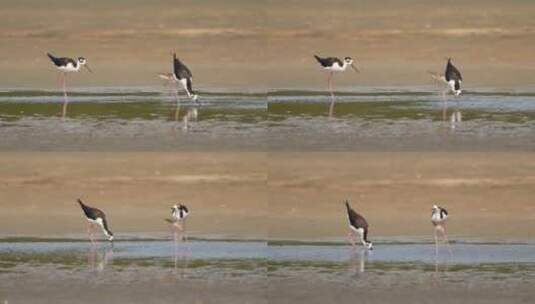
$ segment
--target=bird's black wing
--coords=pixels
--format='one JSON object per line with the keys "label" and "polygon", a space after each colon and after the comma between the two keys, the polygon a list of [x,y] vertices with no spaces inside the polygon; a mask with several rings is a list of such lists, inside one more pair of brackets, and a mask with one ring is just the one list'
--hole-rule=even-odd
{"label": "bird's black wing", "polygon": [[100,217],[101,218],[105,221],[105,216],[104,212],[99,209],[91,207],[83,203],[81,199],[78,199],[78,203],[79,203],[83,211],[87,218],[94,220],[95,220]]}
{"label": "bird's black wing", "polygon": [[368,227],[368,224],[366,220],[362,216],[357,213],[350,207],[348,202],[346,200],[346,206],[349,220],[350,224],[356,228],[364,228],[366,231]]}
{"label": "bird's black wing", "polygon": [[324,67],[328,67],[333,66],[333,65],[336,61],[340,66],[343,66],[343,62],[339,59],[334,57],[322,58],[316,55],[314,55],[314,56],[319,63]]}
{"label": "bird's black wing", "polygon": [[448,214],[447,210],[443,208],[442,207],[440,211],[442,216],[440,217],[444,217],[444,215],[447,216]]}
{"label": "bird's black wing", "polygon": [[77,65],[77,61],[74,60],[70,58],[64,57],[56,57],[52,55],[49,53],[47,53],[47,55],[56,66],[65,66],[69,63],[71,63],[75,68]]}
{"label": "bird's black wing", "polygon": [[84,213],[87,218],[94,220],[98,217],[96,210],[96,209],[91,207],[84,204],[81,199],[79,199],[77,200]]}
{"label": "bird's black wing", "polygon": [[174,70],[175,75],[178,79],[182,79],[186,78],[187,79],[192,77],[192,73],[191,72],[186,65],[181,62],[176,56],[176,54],[173,54]]}
{"label": "bird's black wing", "polygon": [[455,80],[457,86],[457,82],[462,81],[462,76],[460,72],[451,62],[452,61],[448,61],[446,68],[445,75],[445,77],[448,82],[451,80]]}

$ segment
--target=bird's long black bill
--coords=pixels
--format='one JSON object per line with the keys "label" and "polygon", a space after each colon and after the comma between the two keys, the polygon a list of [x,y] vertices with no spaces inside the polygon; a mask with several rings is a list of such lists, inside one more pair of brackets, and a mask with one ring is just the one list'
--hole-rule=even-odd
{"label": "bird's long black bill", "polygon": [[359,73],[360,73],[360,70],[353,64],[351,64],[352,69],[356,72]]}
{"label": "bird's long black bill", "polygon": [[93,73],[93,72],[89,67],[87,64],[83,66],[91,73]]}

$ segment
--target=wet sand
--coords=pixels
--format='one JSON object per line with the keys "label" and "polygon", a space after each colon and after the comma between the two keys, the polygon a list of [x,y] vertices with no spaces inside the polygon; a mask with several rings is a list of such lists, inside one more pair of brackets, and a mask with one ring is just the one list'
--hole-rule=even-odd
{"label": "wet sand", "polygon": [[[188,303],[328,303],[334,300],[338,303],[355,303],[356,299],[363,303],[425,303],[432,297],[434,303],[530,303],[534,297],[531,283],[520,283],[513,287],[497,282],[483,286],[461,282],[449,282],[440,278],[433,281],[435,285],[430,284],[426,285],[421,284],[430,276],[421,277],[408,286],[400,286],[394,282],[402,281],[406,276],[397,276],[385,284],[379,283],[383,278],[372,276],[373,286],[358,286],[358,278],[346,283],[308,280],[304,281],[299,277],[288,279],[274,279],[257,281],[249,279],[239,280],[229,278],[224,281],[208,281],[196,279],[178,279],[167,273],[160,273],[152,269],[131,269],[125,272],[115,274],[111,280],[91,273],[78,277],[74,276],[68,271],[61,271],[64,277],[59,279],[54,272],[55,279],[51,280],[51,270],[45,268],[23,275],[12,275],[4,286],[8,288],[8,292],[0,292],[1,299],[8,299],[10,303],[93,303],[97,301],[120,303],[175,303],[179,300]],[[47,281],[46,288],[41,288],[43,280]]]}
{"label": "wet sand", "polygon": [[448,207],[451,214],[449,232],[452,240],[529,240],[534,232],[533,206],[531,202],[535,180],[535,159],[531,153],[233,153],[14,153],[3,152],[0,161],[0,199],[5,207],[0,215],[0,229],[4,235],[34,236],[84,236],[85,224],[75,200],[78,196],[110,213],[111,227],[119,237],[135,234],[165,234],[168,230],[163,221],[171,204],[178,201],[189,204],[194,215],[188,224],[192,236],[218,236],[244,238],[301,240],[344,239],[347,230],[343,200],[350,199],[357,210],[365,214],[370,224],[371,239],[391,238],[404,240],[419,239],[431,240],[432,231],[429,219],[431,204],[438,202]]}
{"label": "wet sand", "polygon": [[[157,299],[158,303],[174,303],[177,298],[195,303],[324,303],[329,302],[354,303],[355,298],[366,299],[364,303],[382,303],[394,300],[399,303],[423,302],[434,296],[433,303],[457,303],[462,300],[477,303],[522,303],[531,301],[535,295],[531,287],[535,272],[531,245],[507,245],[453,244],[453,257],[442,259],[435,265],[433,261],[433,245],[379,245],[373,252],[355,251],[346,246],[285,245],[267,246],[260,242],[214,242],[192,241],[188,243],[168,241],[117,242],[113,247],[106,244],[94,247],[85,242],[48,242],[0,243],[0,298],[10,302],[39,303],[93,303],[97,301],[116,301],[132,303],[145,303]],[[43,289],[42,281],[48,282]]]}

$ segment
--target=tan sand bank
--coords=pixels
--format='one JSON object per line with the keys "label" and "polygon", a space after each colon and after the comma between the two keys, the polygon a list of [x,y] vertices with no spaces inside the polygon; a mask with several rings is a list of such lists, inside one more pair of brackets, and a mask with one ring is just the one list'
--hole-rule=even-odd
{"label": "tan sand bank", "polygon": [[0,162],[0,202],[2,209],[0,216],[0,231],[4,234],[28,235],[85,234],[85,221],[76,200],[79,196],[89,204],[105,210],[108,214],[112,229],[118,237],[122,233],[167,232],[168,228],[164,220],[170,213],[170,206],[178,201],[190,206],[192,216],[187,224],[192,234],[235,235],[244,238],[251,236],[258,237],[265,236],[266,226],[265,208],[267,201],[266,188],[265,153],[242,153],[236,154],[214,153],[15,153],[3,153]]}
{"label": "tan sand bank", "polygon": [[157,73],[170,71],[170,50],[176,50],[192,69],[197,87],[247,89],[292,87],[326,88],[326,77],[312,57],[312,54],[355,57],[363,73],[336,77],[336,87],[408,85],[431,85],[427,70],[442,71],[445,56],[453,56],[463,72],[466,88],[481,87],[520,88],[534,86],[535,68],[533,57],[535,49],[535,3],[521,0],[503,1],[442,1],[438,0],[394,1],[278,1],[176,1],[164,0],[130,3],[96,0],[84,5],[65,0],[47,1],[46,6],[39,0],[23,1],[5,0],[0,13],[0,83],[6,87],[57,87],[56,73],[44,52],[50,51],[64,56],[86,56],[95,73],[80,73],[69,80],[72,86],[159,85]]}
{"label": "tan sand bank", "polygon": [[188,225],[193,235],[214,235],[265,238],[268,232],[270,237],[278,239],[315,239],[344,237],[347,229],[343,199],[350,199],[356,209],[364,214],[370,223],[371,237],[430,238],[432,230],[429,220],[431,205],[436,202],[443,204],[451,213],[449,228],[452,239],[512,239],[529,240],[535,231],[535,206],[532,202],[535,185],[535,157],[529,153],[249,153],[2,153],[0,160],[0,202],[3,208],[0,214],[0,231],[5,235],[29,235],[33,236],[85,234],[85,223],[75,200],[78,196],[109,213],[112,228],[117,234],[166,232],[167,228],[163,220],[173,202],[182,201],[191,206],[192,214]]}
{"label": "tan sand bank", "polygon": [[535,155],[530,153],[306,153],[278,153],[269,155],[269,192],[270,236],[274,238],[313,238],[346,236],[347,230],[343,200],[350,199],[355,209],[365,215],[370,225],[371,236],[397,236],[401,239],[422,236],[432,240],[432,227],[430,221],[431,206],[436,202],[450,210],[449,232],[452,239],[531,239],[535,232],[535,205],[533,199],[535,184]]}

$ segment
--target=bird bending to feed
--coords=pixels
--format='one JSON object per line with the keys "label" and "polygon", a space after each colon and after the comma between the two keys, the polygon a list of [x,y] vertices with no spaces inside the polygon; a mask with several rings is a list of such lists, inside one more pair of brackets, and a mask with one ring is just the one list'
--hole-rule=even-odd
{"label": "bird bending to feed", "polygon": [[[461,88],[462,76],[460,72],[453,64],[451,58],[445,58],[447,61],[447,63],[444,76],[437,73],[429,72],[433,80],[434,80],[440,85],[444,85],[445,89],[441,91],[441,95],[443,99],[443,111],[442,116],[444,122],[447,118],[447,101],[444,95],[448,92],[452,93],[455,96],[459,96],[462,92]],[[457,99],[457,107],[452,114],[450,120],[452,129],[456,128],[456,123],[462,122],[462,115],[458,107],[459,103]]]}
{"label": "bird bending to feed", "polygon": [[347,213],[349,221],[349,225],[350,231],[349,229],[348,239],[354,248],[355,246],[357,234],[360,236],[361,243],[368,249],[371,250],[373,249],[373,244],[368,239],[368,224],[365,218],[361,215],[356,212],[350,207],[349,203],[346,199],[345,204],[347,209]]}
{"label": "bird bending to feed", "polygon": [[443,208],[433,204],[431,217],[431,221],[434,227],[434,233],[435,245],[436,253],[438,253],[438,248],[439,234],[441,234],[444,242],[446,243],[451,254],[451,249],[449,243],[446,231],[446,223],[448,216],[447,210]]}
{"label": "bird bending to feed", "polygon": [[84,204],[81,199],[78,199],[78,202],[84,213],[86,217],[88,222],[88,226],[87,230],[89,238],[92,242],[94,242],[92,229],[95,224],[101,227],[103,232],[109,241],[113,241],[114,237],[113,233],[108,227],[105,213],[101,209],[94,208]]}
{"label": "bird bending to feed", "polygon": [[334,95],[332,85],[332,79],[334,72],[344,72],[349,66],[356,72],[360,72],[354,63],[353,59],[350,57],[345,57],[343,61],[338,58],[334,57],[330,57],[324,58],[314,55],[315,58],[318,62],[325,70],[329,71],[328,78],[328,86],[331,96],[331,102],[329,110],[329,116],[332,116],[334,109]]}
{"label": "bird bending to feed", "polygon": [[87,60],[83,57],[79,57],[75,59],[64,57],[56,57],[49,53],[46,54],[54,64],[58,70],[62,72],[62,84],[64,95],[64,101],[62,109],[62,117],[66,117],[68,98],[67,99],[66,80],[66,74],[72,72],[78,72],[83,65],[89,72],[93,72],[92,71],[87,64]]}
{"label": "bird bending to feed", "polygon": [[176,204],[171,207],[171,217],[170,219],[166,219],[166,221],[172,225],[174,235],[176,241],[177,233],[180,232],[184,232],[185,230],[185,220],[188,216],[189,214],[189,210],[185,205],[181,204]]}
{"label": "bird bending to feed", "polygon": [[190,98],[194,101],[196,101],[198,97],[194,92],[192,88],[192,74],[188,67],[178,58],[176,57],[176,53],[173,53],[173,73],[162,73],[158,74],[159,77],[169,82],[174,83],[181,83],[185,91],[189,98]]}
{"label": "bird bending to feed", "polygon": [[447,63],[445,73],[445,79],[447,82],[451,91],[455,96],[458,96],[462,93],[461,88],[462,76],[459,70],[454,66],[452,62],[452,58],[447,58]]}
{"label": "bird bending to feed", "polygon": [[447,86],[447,91],[451,92],[453,95],[458,96],[462,93],[461,86],[462,80],[463,82],[462,76],[459,70],[454,66],[452,62],[452,58],[446,58],[447,62],[445,71],[444,75],[440,75],[436,73],[430,72],[431,76],[434,80]]}

